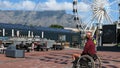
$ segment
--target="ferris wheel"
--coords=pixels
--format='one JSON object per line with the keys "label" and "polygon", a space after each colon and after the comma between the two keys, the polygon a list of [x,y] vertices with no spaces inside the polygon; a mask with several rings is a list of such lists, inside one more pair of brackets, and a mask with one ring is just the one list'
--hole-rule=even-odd
{"label": "ferris wheel", "polygon": [[[77,0],[73,0],[73,7],[74,19],[78,26],[80,26],[79,29],[84,31],[92,31],[93,33],[94,34],[97,28],[101,29],[103,24],[113,24],[113,22],[114,22],[112,17],[116,15],[117,18],[119,14],[119,12],[118,7],[113,7],[113,5],[116,6],[114,5],[118,6],[118,2],[119,4],[120,2],[119,0],[83,0],[79,1]],[[83,7],[83,5],[86,5],[88,10],[87,11],[83,11],[82,13],[82,10],[79,8],[82,7]],[[80,16],[82,15],[79,13],[85,14],[84,16]],[[114,15],[111,15],[111,13],[114,13]],[[82,5],[82,6],[80,5],[81,3]],[[115,8],[117,9],[114,9]]]}

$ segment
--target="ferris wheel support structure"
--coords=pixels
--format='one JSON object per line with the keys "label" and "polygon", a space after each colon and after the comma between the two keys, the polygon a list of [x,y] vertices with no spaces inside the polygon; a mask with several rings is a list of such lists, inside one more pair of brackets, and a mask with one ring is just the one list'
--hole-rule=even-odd
{"label": "ferris wheel support structure", "polygon": [[83,24],[81,19],[79,18],[78,11],[78,0],[73,0],[73,9],[74,17],[74,21],[77,25],[76,26],[79,30],[81,34],[81,44],[80,42],[79,49],[81,45],[84,45],[84,39],[83,41],[84,31],[84,24]]}
{"label": "ferris wheel support structure", "polygon": [[79,17],[78,12],[78,7],[77,3],[78,5],[78,0],[73,0],[73,9],[74,17],[74,21],[77,25],[76,26],[80,31],[82,29],[83,31],[83,27],[82,24],[83,26],[82,21]]}

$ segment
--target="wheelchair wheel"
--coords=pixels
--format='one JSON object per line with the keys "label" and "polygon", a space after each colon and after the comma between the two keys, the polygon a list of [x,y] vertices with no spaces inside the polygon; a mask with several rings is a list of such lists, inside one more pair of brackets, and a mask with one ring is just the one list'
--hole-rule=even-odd
{"label": "wheelchair wheel", "polygon": [[88,55],[84,55],[80,57],[77,62],[76,67],[77,68],[95,68],[95,64],[93,58]]}
{"label": "wheelchair wheel", "polygon": [[77,68],[77,67],[75,63],[73,63],[72,68]]}
{"label": "wheelchair wheel", "polygon": [[96,57],[98,58],[94,61],[95,63],[95,68],[101,68],[101,62],[100,57]]}

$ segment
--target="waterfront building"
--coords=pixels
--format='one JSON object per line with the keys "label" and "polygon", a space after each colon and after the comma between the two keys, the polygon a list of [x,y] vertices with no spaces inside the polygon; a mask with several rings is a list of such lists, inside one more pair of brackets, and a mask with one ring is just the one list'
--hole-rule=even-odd
{"label": "waterfront building", "polygon": [[71,44],[74,42],[81,43],[81,42],[80,39],[81,41],[80,32],[76,32],[71,30],[63,29],[52,28],[46,27],[34,26],[30,26],[19,24],[12,24],[4,23],[0,23],[0,37],[28,37],[26,38],[35,37],[44,38],[52,40],[59,41],[69,42]]}

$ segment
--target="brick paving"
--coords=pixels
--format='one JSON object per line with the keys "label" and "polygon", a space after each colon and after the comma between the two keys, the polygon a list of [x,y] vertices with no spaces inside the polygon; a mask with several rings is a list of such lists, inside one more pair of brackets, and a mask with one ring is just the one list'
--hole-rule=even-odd
{"label": "brick paving", "polygon": [[[0,68],[72,68],[72,62],[71,64],[72,58],[72,56],[71,55],[75,53],[79,53],[78,54],[82,52],[82,50],[76,49],[66,49],[64,50],[48,51],[41,51],[37,52],[37,51],[35,52],[25,53],[25,58],[15,58],[7,57],[3,54],[0,54]],[[120,68],[120,52],[105,52],[99,51],[98,54],[101,58],[102,66],[102,68]]]}

